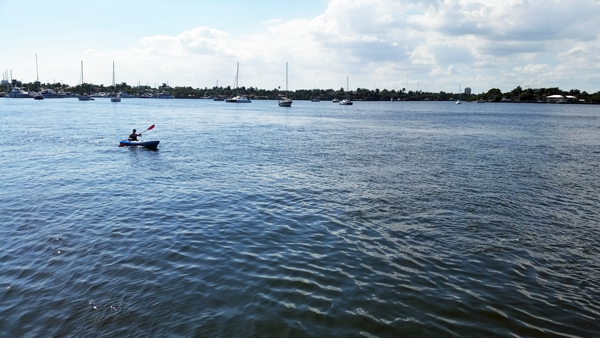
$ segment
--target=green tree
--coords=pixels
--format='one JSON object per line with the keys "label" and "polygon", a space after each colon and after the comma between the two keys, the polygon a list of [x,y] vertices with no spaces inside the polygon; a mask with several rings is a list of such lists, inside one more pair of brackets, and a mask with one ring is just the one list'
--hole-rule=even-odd
{"label": "green tree", "polygon": [[486,101],[495,102],[499,102],[502,98],[503,93],[502,92],[500,89],[496,88],[491,88],[485,95],[484,93],[483,99]]}

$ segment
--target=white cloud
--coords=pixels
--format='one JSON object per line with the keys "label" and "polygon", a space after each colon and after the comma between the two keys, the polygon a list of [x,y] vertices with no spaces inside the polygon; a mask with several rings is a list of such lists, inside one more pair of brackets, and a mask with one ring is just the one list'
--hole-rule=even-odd
{"label": "white cloud", "polygon": [[350,76],[353,87],[390,88],[420,83],[435,91],[455,91],[458,83],[483,91],[495,87],[508,90],[520,85],[580,87],[584,90],[599,91],[600,85],[594,71],[600,64],[600,30],[595,23],[600,14],[600,2],[593,0],[425,0],[419,1],[397,0],[331,0],[326,10],[314,17],[285,20],[278,18],[257,22],[261,31],[244,35],[202,26],[174,35],[155,35],[141,38],[136,46],[119,50],[89,50],[84,57],[95,61],[89,72],[91,79],[110,79],[110,65],[113,59],[117,64],[117,77],[130,82],[159,83],[169,81],[171,85],[212,86],[218,78],[223,86],[233,84],[236,62],[240,62],[242,85],[271,88],[284,85],[284,62],[290,63],[290,89],[319,87],[338,88],[345,85],[345,76]]}

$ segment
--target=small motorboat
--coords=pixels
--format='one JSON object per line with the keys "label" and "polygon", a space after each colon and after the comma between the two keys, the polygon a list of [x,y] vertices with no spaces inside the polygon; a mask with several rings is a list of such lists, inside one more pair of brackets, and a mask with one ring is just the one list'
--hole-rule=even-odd
{"label": "small motorboat", "polygon": [[119,147],[132,146],[137,146],[144,147],[150,149],[157,149],[157,147],[160,141],[135,141],[123,140],[121,141],[120,142]]}

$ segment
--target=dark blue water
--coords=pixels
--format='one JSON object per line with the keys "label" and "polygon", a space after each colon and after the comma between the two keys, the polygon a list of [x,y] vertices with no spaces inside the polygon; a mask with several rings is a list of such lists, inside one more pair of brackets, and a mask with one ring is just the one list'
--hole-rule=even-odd
{"label": "dark blue water", "polygon": [[[595,337],[600,331],[600,106],[567,105],[356,102],[354,106],[295,101],[292,108],[279,108],[274,100],[241,105],[203,100],[124,99],[118,104],[102,98],[95,101],[0,99],[0,337],[561,337]],[[117,147],[134,127],[142,131],[155,124],[141,139],[161,141],[158,151]]]}

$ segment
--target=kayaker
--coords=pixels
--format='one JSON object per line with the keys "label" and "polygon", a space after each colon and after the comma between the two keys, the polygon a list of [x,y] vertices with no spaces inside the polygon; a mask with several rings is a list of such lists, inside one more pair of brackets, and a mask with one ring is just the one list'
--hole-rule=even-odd
{"label": "kayaker", "polygon": [[141,138],[142,134],[141,133],[139,134],[136,133],[136,129],[133,129],[133,130],[132,134],[129,135],[128,140],[131,141],[138,141],[137,138],[139,135]]}

